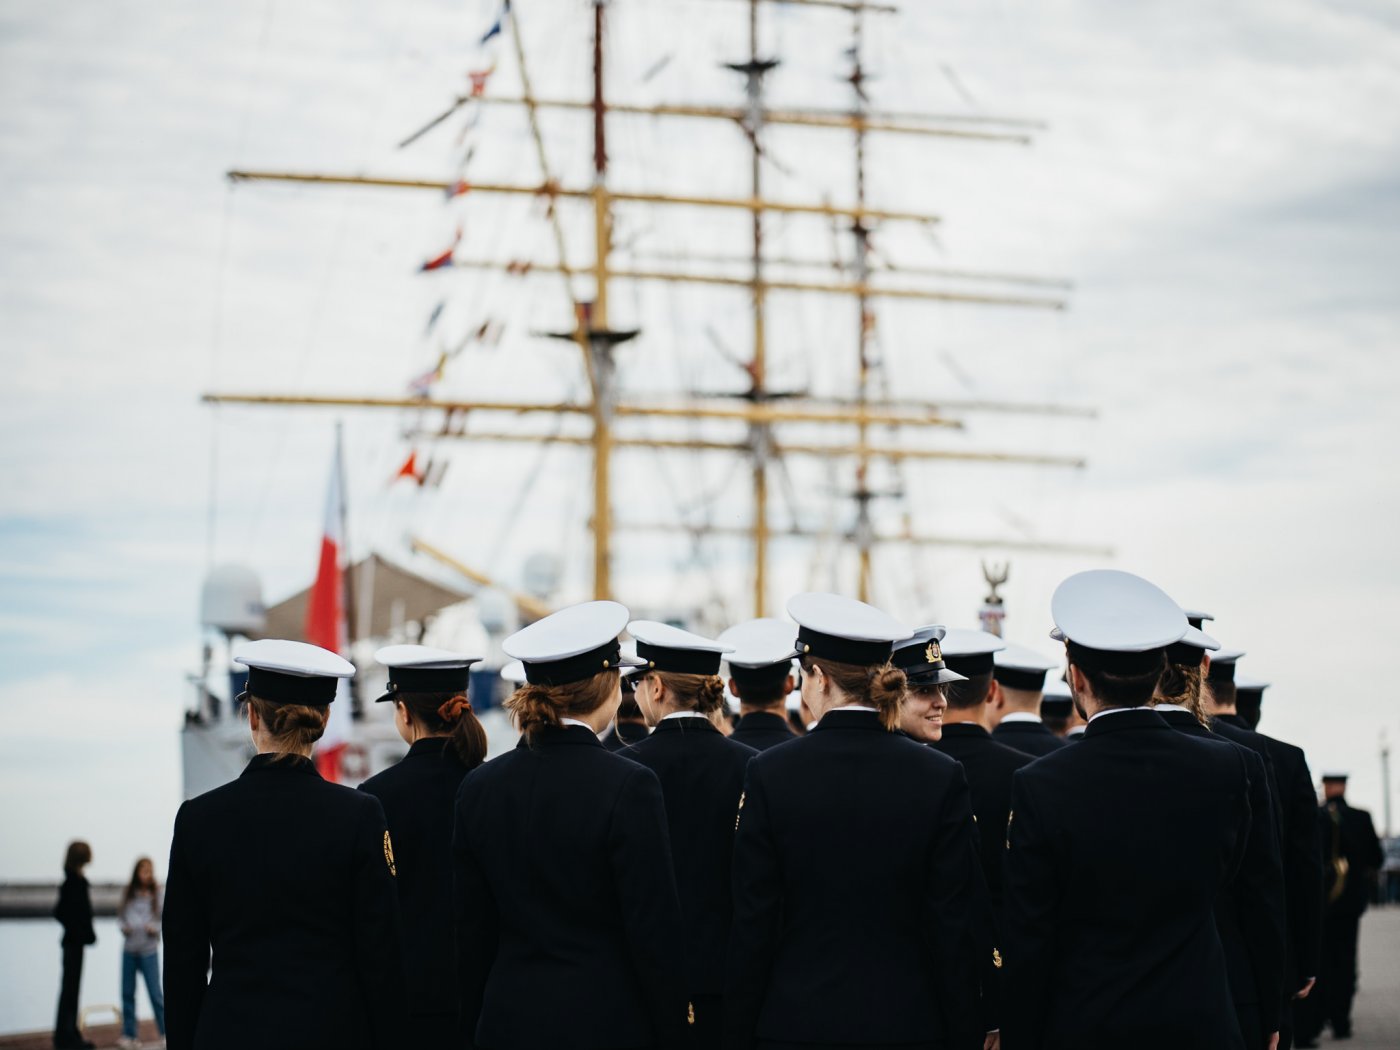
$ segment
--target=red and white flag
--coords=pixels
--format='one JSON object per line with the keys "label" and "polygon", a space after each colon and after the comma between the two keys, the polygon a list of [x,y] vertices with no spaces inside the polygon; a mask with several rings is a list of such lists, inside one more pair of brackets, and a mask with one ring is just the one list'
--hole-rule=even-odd
{"label": "red and white flag", "polygon": [[[338,434],[326,503],[324,526],[316,577],[308,599],[304,631],[305,641],[347,657],[349,646],[345,599],[342,470],[340,441]],[[352,726],[350,679],[339,679],[335,703],[330,704],[330,717],[325,731],[317,746],[315,758],[318,770],[325,779],[339,782],[341,759],[350,741]]]}

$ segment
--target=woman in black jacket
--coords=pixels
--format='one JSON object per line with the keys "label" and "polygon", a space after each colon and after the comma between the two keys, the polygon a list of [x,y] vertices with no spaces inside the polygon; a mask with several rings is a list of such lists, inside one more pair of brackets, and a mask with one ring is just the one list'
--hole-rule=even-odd
{"label": "woman in black jacket", "polygon": [[459,791],[453,851],[462,1018],[461,1046],[500,1050],[551,1048],[675,1048],[688,1041],[681,924],[661,788],[653,771],[605,748],[598,739],[620,704],[618,667],[638,662],[622,657],[617,637],[628,621],[627,609],[615,602],[590,602],[554,613],[505,640],[504,651],[524,663],[527,680],[506,702],[523,734],[518,747],[469,773]]}
{"label": "woman in black jacket", "polygon": [[55,1050],[70,1050],[74,1048],[91,1048],[94,1044],[84,1039],[78,1028],[79,994],[84,948],[97,942],[93,924],[93,911],[88,882],[82,871],[91,862],[92,852],[88,842],[78,840],[70,843],[67,849],[64,865],[65,876],[53,914],[62,926],[62,978],[54,1035]]}
{"label": "woman in black jacket", "polygon": [[470,667],[478,659],[418,645],[396,645],[379,650],[374,658],[389,670],[388,691],[378,700],[393,702],[395,726],[411,750],[400,762],[364,782],[359,789],[380,799],[395,851],[396,881],[402,919],[403,962],[408,993],[408,1025],[401,1045],[426,1050],[453,1045],[458,1019],[458,990],[451,920],[452,898],[451,842],[455,799],[462,779],[486,758],[487,737],[467,698]]}
{"label": "woman in black jacket", "polygon": [[748,762],[758,751],[726,738],[710,719],[724,707],[724,686],[717,673],[726,646],[662,623],[638,620],[627,628],[637,641],[637,655],[648,662],[635,676],[637,700],[653,732],[620,754],[652,769],[659,779],[666,808],[677,888],[685,927],[688,990],[694,1011],[694,1043],[698,1050],[718,1050],[722,1035],[724,964],[732,917],[731,868],[736,815]]}
{"label": "woman in black jacket", "polygon": [[790,600],[787,611],[798,622],[796,652],[802,666],[802,696],[819,721],[807,736],[761,753],[750,762],[737,824],[733,867],[734,917],[724,1006],[726,1050],[817,1048],[836,1045],[930,1050],[969,1050],[983,1045],[974,917],[986,907],[974,846],[974,828],[966,779],[957,762],[897,732],[906,676],[889,664],[893,643],[910,631],[869,605],[833,595],[807,594]]}
{"label": "woman in black jacket", "polygon": [[260,640],[245,645],[233,659],[250,667],[246,697],[250,730],[258,752],[238,779],[184,803],[176,816],[164,909],[166,1027],[169,1050],[303,1050],[310,1047],[375,1050],[403,1046],[405,994],[393,847],[380,803],[374,797],[321,779],[310,756],[325,727],[338,679],[353,675],[353,666],[333,653],[298,641]]}

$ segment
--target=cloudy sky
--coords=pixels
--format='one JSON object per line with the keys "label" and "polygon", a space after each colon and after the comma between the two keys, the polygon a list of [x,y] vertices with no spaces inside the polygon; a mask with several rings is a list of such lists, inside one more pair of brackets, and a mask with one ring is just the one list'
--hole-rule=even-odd
{"label": "cloudy sky", "polygon": [[[550,260],[550,232],[529,200],[229,185],[222,174],[235,166],[450,177],[468,148],[475,180],[539,179],[527,127],[505,109],[450,123],[406,151],[394,146],[495,57],[494,92],[518,90],[511,46],[477,47],[496,10],[487,0],[174,4],[7,1],[0,12],[0,309],[7,380],[0,389],[0,783],[5,789],[3,878],[55,876],[68,837],[92,839],[99,877],[123,875],[136,852],[163,855],[180,789],[177,734],[199,658],[198,587],[211,563],[238,560],[257,570],[272,601],[306,584],[312,569],[335,419],[345,420],[353,545],[397,554],[410,528],[517,583],[523,558],[541,548],[565,555],[564,601],[586,593],[586,466],[575,456],[502,446],[458,451],[441,492],[389,488],[411,418],[202,407],[207,389],[395,394],[433,362],[437,341],[494,318],[507,329],[500,348],[472,348],[442,382],[443,396],[555,399],[582,392],[576,360],[530,333],[568,321],[559,279],[413,272],[463,228],[463,257]],[[1349,767],[1356,801],[1380,810],[1379,739],[1400,737],[1400,715],[1388,689],[1390,626],[1400,620],[1395,449],[1400,446],[1400,17],[1391,5],[1288,0],[1138,4],[1054,0],[1033,5],[956,2],[871,21],[866,51],[879,108],[1043,119],[1032,146],[876,140],[870,190],[880,205],[937,212],[937,231],[880,230],[876,244],[912,264],[1062,275],[1075,283],[1068,312],[883,306],[878,345],[895,396],[1061,402],[1097,408],[1096,421],[969,415],[966,433],[902,441],[1087,457],[1085,471],[944,467],[875,479],[906,494],[877,511],[884,529],[910,515],[918,531],[1111,545],[1112,559],[1013,556],[1007,634],[1046,649],[1049,592],[1071,570],[1109,564],[1151,576],[1183,603],[1213,611],[1221,639],[1250,653],[1241,669],[1270,681],[1265,728],[1306,747],[1313,767]],[[737,102],[736,79],[714,63],[744,57],[744,5],[719,0],[611,4],[610,92],[640,101]],[[742,381],[714,344],[747,353],[742,297],[629,287],[614,293],[615,320],[648,328],[621,361],[627,391],[736,390]],[[617,121],[610,146],[617,185],[743,194],[748,162],[732,129]],[[619,554],[619,598],[653,608],[698,606],[744,615],[744,551],[634,537]],[[776,296],[771,319],[774,387],[850,395],[853,321],[848,305]],[[741,524],[747,512],[735,462],[638,460],[621,467],[623,517]],[[847,15],[775,7],[763,16],[764,45],[786,59],[771,81],[777,103],[846,106]],[[910,621],[969,622],[983,594],[973,553],[882,551],[877,600]],[[578,0],[516,2],[540,93],[582,98],[589,88],[588,7]],[[638,261],[743,252],[744,217],[622,213],[618,235]],[[764,175],[773,194],[849,201],[851,156],[840,138],[775,131]],[[816,528],[848,526],[848,473],[795,464],[774,513]],[[779,545],[772,598],[815,584],[850,587],[849,554]],[[546,123],[552,164],[569,183],[587,184],[588,125],[565,115]],[[831,253],[832,230],[788,220],[769,228],[774,254]],[[586,215],[567,215],[574,260],[586,257]],[[423,334],[436,303],[446,302],[439,334]]]}

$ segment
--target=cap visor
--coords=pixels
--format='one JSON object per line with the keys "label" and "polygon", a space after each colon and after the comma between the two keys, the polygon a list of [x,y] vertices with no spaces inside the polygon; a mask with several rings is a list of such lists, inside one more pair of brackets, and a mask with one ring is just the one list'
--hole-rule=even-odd
{"label": "cap visor", "polygon": [[967,677],[949,669],[945,668],[929,673],[906,674],[907,683],[912,686],[931,685],[942,685],[962,681],[968,681]]}
{"label": "cap visor", "polygon": [[378,703],[395,700],[396,696],[396,692],[390,691],[376,698],[374,702]]}
{"label": "cap visor", "polygon": [[648,666],[648,661],[633,657],[624,654],[619,656],[617,663],[617,668],[640,668]]}

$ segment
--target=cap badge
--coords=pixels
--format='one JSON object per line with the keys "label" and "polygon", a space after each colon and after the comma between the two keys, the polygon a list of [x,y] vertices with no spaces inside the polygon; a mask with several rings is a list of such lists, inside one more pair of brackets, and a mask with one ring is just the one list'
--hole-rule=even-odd
{"label": "cap badge", "polygon": [[941,648],[937,641],[931,641],[927,646],[925,652],[926,662],[930,664],[935,664],[942,660]]}
{"label": "cap badge", "polygon": [[383,850],[386,864],[391,875],[396,877],[396,869],[393,851],[389,832],[386,830],[383,837]]}
{"label": "cap badge", "polygon": [[993,952],[993,964],[994,968],[999,969],[1003,967],[1003,960],[998,950],[994,947]]}

